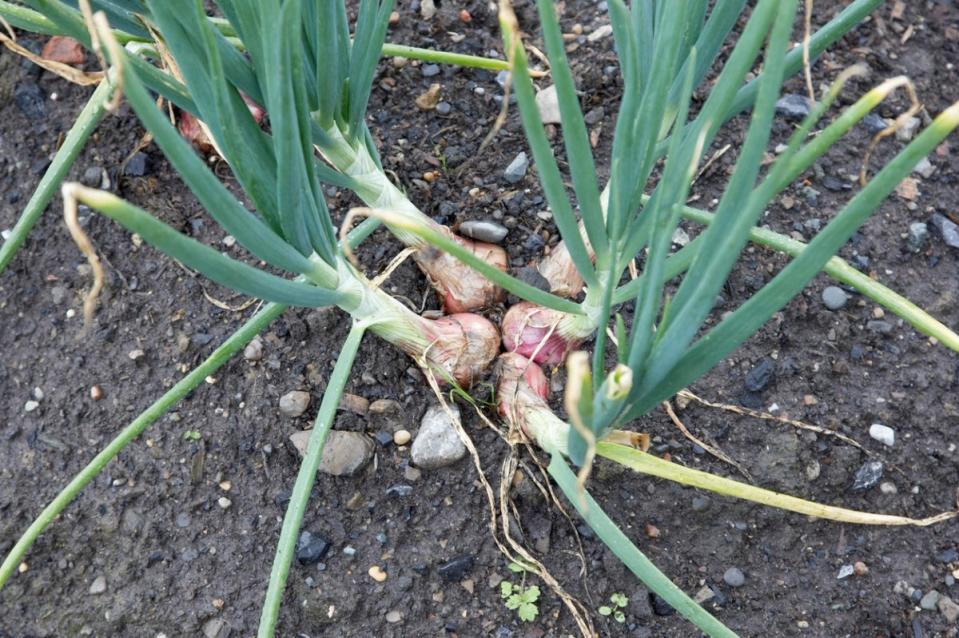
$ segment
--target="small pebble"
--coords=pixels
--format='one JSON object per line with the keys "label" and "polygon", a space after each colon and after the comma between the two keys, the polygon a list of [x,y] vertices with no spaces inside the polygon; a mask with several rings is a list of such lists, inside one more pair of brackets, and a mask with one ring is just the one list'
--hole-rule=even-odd
{"label": "small pebble", "polygon": [[310,393],[303,391],[292,391],[283,395],[279,401],[279,410],[284,416],[297,417],[303,414],[309,406],[310,400]]}
{"label": "small pebble", "polygon": [[[420,427],[411,447],[411,457],[414,464],[421,469],[433,470],[450,465],[464,457],[467,451],[444,408],[437,404],[428,409],[421,421]],[[449,407],[454,416],[458,419],[460,414],[457,406],[453,405]]]}
{"label": "small pebble", "polygon": [[742,571],[736,567],[731,567],[726,570],[723,576],[724,582],[731,587],[737,588],[742,586],[745,582],[745,577]]}
{"label": "small pebble", "polygon": [[465,236],[480,241],[491,243],[499,243],[506,237],[509,232],[507,228],[496,222],[487,220],[473,220],[462,223],[459,227],[459,232]]}
{"label": "small pebble", "polygon": [[879,461],[866,461],[857,471],[854,478],[854,483],[852,487],[853,491],[864,491],[876,485],[882,477],[883,471],[883,464]]}
{"label": "small pebble", "polygon": [[463,555],[449,561],[440,566],[437,571],[446,581],[456,581],[460,580],[472,570],[475,558],[471,555]]}
{"label": "small pebble", "polygon": [[396,445],[400,446],[408,444],[412,438],[410,432],[406,430],[400,430],[395,432],[393,436],[393,441]]}
{"label": "small pebble", "polygon": [[941,596],[939,592],[935,590],[931,590],[920,598],[919,606],[923,609],[928,610],[935,610]]}
{"label": "small pebble", "polygon": [[937,213],[932,216],[930,222],[945,243],[950,247],[959,249],[959,226],[943,215]]}
{"label": "small pebble", "polygon": [[910,224],[907,236],[907,246],[910,251],[917,253],[922,250],[928,239],[929,234],[928,225],[924,222],[915,222]]}
{"label": "small pebble", "polygon": [[835,286],[827,286],[822,293],[822,299],[825,306],[830,310],[836,311],[842,309],[847,303],[849,298],[847,294],[842,288]]}
{"label": "small pebble", "polygon": [[107,585],[105,577],[101,575],[96,577],[92,583],[89,589],[89,593],[92,595],[98,595],[103,593],[107,590]]}
{"label": "small pebble", "polygon": [[384,582],[387,578],[387,574],[380,566],[374,565],[369,568],[368,573],[373,580],[377,582]]}
{"label": "small pebble", "polygon": [[421,70],[422,76],[427,78],[437,76],[440,72],[440,67],[436,64],[425,64]]}
{"label": "small pebble", "polygon": [[217,501],[219,507],[225,510],[230,508],[233,502],[229,498],[225,497],[220,497]]}
{"label": "small pebble", "polygon": [[301,565],[310,565],[319,562],[328,552],[331,546],[330,542],[323,538],[308,531],[303,531],[300,535],[297,542],[295,553],[296,558]]}
{"label": "small pebble", "polygon": [[896,494],[898,491],[897,487],[894,483],[887,481],[880,483],[879,489],[881,493],[889,495]]}
{"label": "small pebble", "polygon": [[525,152],[519,152],[507,167],[504,172],[504,177],[506,181],[512,184],[519,183],[525,176],[530,163]]}
{"label": "small pebble", "polygon": [[941,596],[937,603],[937,607],[940,613],[948,623],[953,624],[959,619],[959,605],[953,601],[947,596]]}
{"label": "small pebble", "polygon": [[885,425],[877,423],[870,425],[869,432],[870,437],[888,446],[893,446],[895,442],[895,431],[891,428]]}
{"label": "small pebble", "polygon": [[128,358],[133,361],[137,361],[141,359],[145,356],[145,352],[141,349],[133,349],[128,354]]}
{"label": "small pebble", "polygon": [[441,115],[447,115],[451,112],[452,108],[449,102],[444,101],[440,101],[435,108],[436,112]]}
{"label": "small pebble", "polygon": [[262,341],[259,337],[256,337],[245,347],[243,355],[246,360],[252,362],[259,361],[263,358],[264,352],[264,345]]}
{"label": "small pebble", "polygon": [[95,401],[99,401],[103,397],[103,392],[100,386],[95,385],[90,388],[90,395],[91,399]]}
{"label": "small pebble", "polygon": [[853,565],[846,564],[841,567],[837,575],[837,579],[843,579],[848,577],[854,574],[854,569]]}
{"label": "small pebble", "polygon": [[402,613],[396,610],[392,610],[386,614],[386,618],[387,622],[396,624],[402,620]]}
{"label": "small pebble", "polygon": [[776,113],[790,120],[801,120],[810,113],[811,108],[809,99],[805,96],[797,94],[787,94],[778,100],[775,107]]}
{"label": "small pebble", "polygon": [[28,413],[35,411],[39,407],[39,403],[34,400],[28,400],[24,406],[24,411]]}
{"label": "small pebble", "polygon": [[924,157],[917,164],[912,172],[917,173],[926,179],[929,179],[937,170],[936,166],[931,163],[928,158]]}
{"label": "small pebble", "polygon": [[869,568],[864,562],[860,561],[856,561],[853,566],[853,570],[855,575],[859,576],[863,576],[869,573]]}
{"label": "small pebble", "polygon": [[897,139],[900,141],[907,142],[911,140],[921,125],[921,120],[916,117],[910,117],[903,126],[898,129],[895,134]]}
{"label": "small pebble", "polygon": [[551,85],[536,94],[535,101],[543,124],[561,124],[561,116],[559,108],[557,91],[555,85]]}

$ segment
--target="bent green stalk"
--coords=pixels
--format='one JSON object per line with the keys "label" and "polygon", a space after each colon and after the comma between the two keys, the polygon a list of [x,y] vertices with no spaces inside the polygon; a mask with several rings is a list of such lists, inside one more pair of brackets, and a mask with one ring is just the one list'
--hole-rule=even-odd
{"label": "bent green stalk", "polygon": [[639,579],[683,616],[713,638],[738,638],[736,634],[694,601],[664,574],[636,547],[587,492],[581,495],[578,489],[576,475],[571,471],[561,453],[554,452],[547,470],[563,492],[567,499],[601,540]]}
{"label": "bent green stalk", "polygon": [[105,107],[111,97],[114,82],[107,78],[99,84],[78,116],[26,206],[7,240],[0,244],[0,274],[2,274],[25,241],[28,235],[55,194],[60,184],[73,165],[86,142],[105,114]]}
{"label": "bent green stalk", "polygon": [[147,428],[224,364],[285,310],[286,306],[272,303],[266,305],[229,337],[202,363],[194,369],[125,427],[104,449],[100,451],[42,511],[18,540],[0,566],[0,590],[4,586],[23,559],[29,549],[46,527],[59,515],[114,457]]}
{"label": "bent green stalk", "polygon": [[265,598],[257,638],[271,638],[274,634],[280,607],[301,524],[303,520],[310,494],[314,485],[326,439],[334,421],[337,408],[363,336],[368,326],[367,322],[355,322],[337,357],[336,363],[327,385],[299,472],[297,476],[284,520]]}

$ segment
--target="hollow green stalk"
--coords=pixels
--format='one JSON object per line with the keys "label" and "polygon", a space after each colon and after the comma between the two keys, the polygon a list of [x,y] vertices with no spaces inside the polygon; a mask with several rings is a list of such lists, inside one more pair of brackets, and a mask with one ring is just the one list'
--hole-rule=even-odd
{"label": "hollow green stalk", "polygon": [[334,421],[336,412],[363,336],[368,326],[365,322],[355,322],[337,357],[336,363],[327,385],[293,489],[284,519],[261,615],[258,638],[271,638],[274,634],[284,591],[299,532],[316,477],[326,439]]}
{"label": "hollow green stalk", "polygon": [[284,305],[270,303],[248,320],[206,359],[131,422],[76,475],[66,487],[48,504],[31,524],[8,553],[0,567],[0,590],[4,586],[23,560],[29,549],[43,531],[79,494],[115,456],[152,424],[223,365],[286,309]]}
{"label": "hollow green stalk", "polygon": [[86,142],[105,114],[105,107],[111,98],[113,83],[109,78],[99,84],[78,116],[30,199],[7,240],[0,244],[0,275],[5,270],[25,241],[27,236],[57,191],[60,184],[73,165]]}

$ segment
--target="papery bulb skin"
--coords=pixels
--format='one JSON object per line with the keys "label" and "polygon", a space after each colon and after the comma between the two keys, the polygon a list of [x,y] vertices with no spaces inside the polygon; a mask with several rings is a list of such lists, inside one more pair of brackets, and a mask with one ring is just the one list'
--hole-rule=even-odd
{"label": "papery bulb skin", "polygon": [[[180,111],[177,127],[182,137],[202,152],[206,153],[216,149],[197,117],[186,111]],[[265,120],[266,113],[264,109],[241,92],[241,96],[255,122],[259,125]]]}
{"label": "papery bulb skin", "polygon": [[428,362],[433,366],[445,377],[451,377],[463,388],[469,387],[473,381],[482,375],[499,352],[500,340],[499,332],[495,325],[480,315],[468,313],[457,313],[433,320],[423,319],[424,331],[430,344],[424,353]]}
{"label": "papery bulb skin", "polygon": [[[452,256],[432,246],[425,246],[418,251],[414,258],[436,289],[442,302],[444,311],[450,313],[471,312],[491,307],[503,301],[505,294],[503,290],[479,273]],[[462,237],[454,234],[447,227],[440,227],[442,231],[459,244],[473,253],[476,257],[502,271],[506,271],[508,264],[506,252],[499,246]]]}
{"label": "papery bulb skin", "polygon": [[548,380],[539,365],[516,353],[503,353],[497,360],[496,366],[497,386],[497,408],[500,415],[509,419],[516,419],[530,403],[545,405],[549,390]]}
{"label": "papery bulb skin", "polygon": [[567,353],[582,342],[562,335],[562,322],[567,313],[536,305],[530,302],[520,302],[509,309],[501,322],[504,348],[510,352],[514,352],[527,358],[531,358],[537,363],[547,365],[558,365],[563,361]]}
{"label": "papery bulb skin", "polygon": [[577,296],[584,288],[584,282],[577,269],[566,247],[565,242],[561,241],[552,249],[550,253],[541,260],[538,266],[539,273],[550,283],[550,292],[561,297],[572,298]]}

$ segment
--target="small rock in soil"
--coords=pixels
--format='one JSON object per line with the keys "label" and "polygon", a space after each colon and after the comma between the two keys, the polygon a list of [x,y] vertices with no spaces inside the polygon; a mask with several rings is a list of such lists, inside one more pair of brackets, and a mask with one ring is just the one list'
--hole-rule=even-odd
{"label": "small rock in soil", "polygon": [[725,571],[723,578],[724,582],[731,587],[736,588],[741,587],[745,582],[745,577],[742,571],[736,567],[731,567]]}
{"label": "small rock in soil", "polygon": [[89,593],[92,595],[98,595],[103,593],[107,590],[107,585],[105,577],[101,575],[95,578],[89,589]]}
{"label": "small rock in soil", "polygon": [[398,484],[387,488],[386,492],[387,496],[391,496],[404,497],[408,496],[412,494],[414,489],[411,485],[403,484]]}
{"label": "small rock in soil", "polygon": [[935,610],[941,596],[939,592],[935,590],[930,590],[920,600],[919,604],[922,609],[929,610]]}
{"label": "small rock in soil", "polygon": [[862,491],[867,490],[876,485],[883,475],[883,464],[879,461],[868,461],[859,468],[855,474],[852,489],[855,491]]}
{"label": "small rock in soil", "polygon": [[810,113],[811,108],[809,99],[805,96],[797,94],[786,94],[776,102],[776,113],[790,120],[801,120]]}
{"label": "small rock in soil", "polygon": [[895,441],[895,431],[886,425],[875,423],[870,426],[869,433],[870,437],[888,446],[894,445]]}
{"label": "small rock in soil", "polygon": [[474,563],[474,556],[470,555],[464,555],[455,558],[441,565],[437,570],[440,576],[449,581],[457,581],[472,571]]}
{"label": "small rock in soil", "polygon": [[264,346],[262,340],[258,337],[256,337],[244,348],[244,358],[248,361],[254,362],[262,359],[264,354]]}
{"label": "small rock in soil", "polygon": [[203,633],[205,638],[225,638],[229,633],[229,628],[225,620],[214,618],[207,621],[203,626]]}
{"label": "small rock in soil", "polygon": [[388,446],[389,444],[393,442],[393,436],[388,432],[381,430],[374,432],[373,436],[377,443],[384,447]]}
{"label": "small rock in soil", "polygon": [[823,291],[821,296],[824,304],[828,309],[834,311],[842,309],[847,303],[849,298],[847,294],[842,288],[835,286],[828,286]]}
{"label": "small rock in soil", "polygon": [[447,115],[451,112],[452,108],[451,103],[444,101],[440,101],[436,106],[435,110],[438,114],[443,115]]}
{"label": "small rock in soil", "polygon": [[516,184],[522,180],[526,174],[529,164],[527,155],[524,151],[517,154],[504,171],[504,177],[506,181],[512,184]]}
{"label": "small rock in soil", "polygon": [[938,601],[937,608],[949,624],[955,623],[959,617],[959,605],[953,601],[947,596],[942,596]]}
{"label": "small rock in soil", "polygon": [[301,565],[310,565],[319,562],[328,552],[332,544],[325,539],[308,531],[303,531],[300,535],[297,542],[295,553],[296,558]]}
{"label": "small rock in soil", "polygon": [[97,188],[101,186],[103,172],[101,168],[97,166],[89,166],[84,172],[80,178],[80,182],[85,186]]}
{"label": "small rock in soil", "polygon": [[959,226],[941,214],[936,213],[931,217],[931,222],[934,227],[948,246],[959,249]]}
{"label": "small rock in soil", "polygon": [[692,499],[692,507],[693,511],[703,511],[708,508],[710,501],[709,497],[703,496],[697,496]]}
{"label": "small rock in soil", "polygon": [[525,266],[516,271],[517,278],[526,283],[538,289],[548,292],[550,291],[550,283],[535,267],[529,266]]}
{"label": "small rock in soil", "polygon": [[279,403],[279,410],[284,416],[297,417],[303,414],[309,405],[310,401],[310,393],[303,391],[291,391],[281,397]]}
{"label": "small rock in soil", "polygon": [[[499,243],[506,237],[509,232],[507,228],[496,222],[487,220],[475,220],[462,223],[459,227],[459,232],[465,236],[480,241],[491,243]],[[509,180],[509,172],[513,165],[512,163],[505,174]],[[521,153],[525,157],[525,153]],[[523,171],[525,174],[525,167]]]}
{"label": "small rock in soil", "polygon": [[[428,409],[421,422],[419,430],[412,444],[411,455],[414,464],[423,469],[437,469],[454,463],[466,455],[466,449],[459,437],[444,408],[437,405]],[[459,410],[454,404],[449,407],[456,418],[460,418]]]}
{"label": "small rock in soil", "polygon": [[653,610],[656,615],[666,617],[664,616],[669,616],[675,613],[675,609],[670,605],[661,597],[654,593],[650,593],[649,595]]}
{"label": "small rock in soil", "polygon": [[841,566],[838,573],[836,578],[841,580],[850,576],[854,574],[854,566],[847,564]]}
{"label": "small rock in soil", "polygon": [[399,623],[402,619],[402,613],[396,610],[391,610],[393,611],[388,612],[385,617],[388,623]]}
{"label": "small rock in soil", "polygon": [[371,459],[373,454],[373,443],[362,433],[333,430],[328,435],[323,451],[318,471],[334,476],[353,476],[365,467]]}
{"label": "small rock in soil", "polygon": [[143,152],[136,152],[130,159],[124,167],[124,174],[133,177],[141,177],[146,175],[148,170],[148,156]]}
{"label": "small rock in soil", "polygon": [[408,444],[412,438],[410,432],[406,430],[399,430],[393,434],[393,441],[396,445],[401,446]]}
{"label": "small rock in soil", "polygon": [[45,100],[46,98],[39,86],[33,83],[24,82],[18,85],[15,90],[14,96],[14,100],[20,111],[30,119],[35,120],[41,120],[45,118],[46,114]]}
{"label": "small rock in soil", "polygon": [[910,251],[917,253],[921,251],[928,239],[929,234],[928,225],[924,222],[915,222],[910,224],[907,237],[907,246]]}
{"label": "small rock in soil", "polygon": [[422,76],[427,78],[432,77],[439,75],[440,71],[440,67],[436,64],[425,64],[421,70]]}
{"label": "small rock in soil", "polygon": [[923,178],[928,179],[935,173],[937,169],[935,165],[933,165],[927,157],[923,157],[912,171],[922,176]]}
{"label": "small rock in soil", "polygon": [[848,191],[852,188],[851,184],[832,175],[825,175],[822,181],[823,186],[828,190],[836,192]]}
{"label": "small rock in soil", "polygon": [[888,128],[890,122],[884,118],[873,112],[872,112],[861,121],[862,126],[863,124],[871,134],[876,134]]}
{"label": "small rock in soil", "polygon": [[867,330],[874,333],[887,335],[893,331],[893,325],[887,321],[877,320],[869,320],[866,325]]}
{"label": "small rock in soil", "polygon": [[767,388],[774,376],[774,363],[769,359],[763,359],[760,363],[753,367],[747,374],[745,380],[745,386],[748,391],[753,392],[760,392]]}
{"label": "small rock in soil", "polygon": [[358,395],[343,392],[338,408],[364,417],[367,414],[369,406],[369,401],[365,398]]}
{"label": "small rock in soil", "polygon": [[921,120],[916,117],[910,117],[896,132],[896,136],[899,141],[907,142],[911,140],[921,125]]}
{"label": "small rock in soil", "polygon": [[557,124],[561,123],[561,117],[559,108],[557,91],[555,85],[551,85],[537,93],[535,100],[539,113],[544,124]]}

